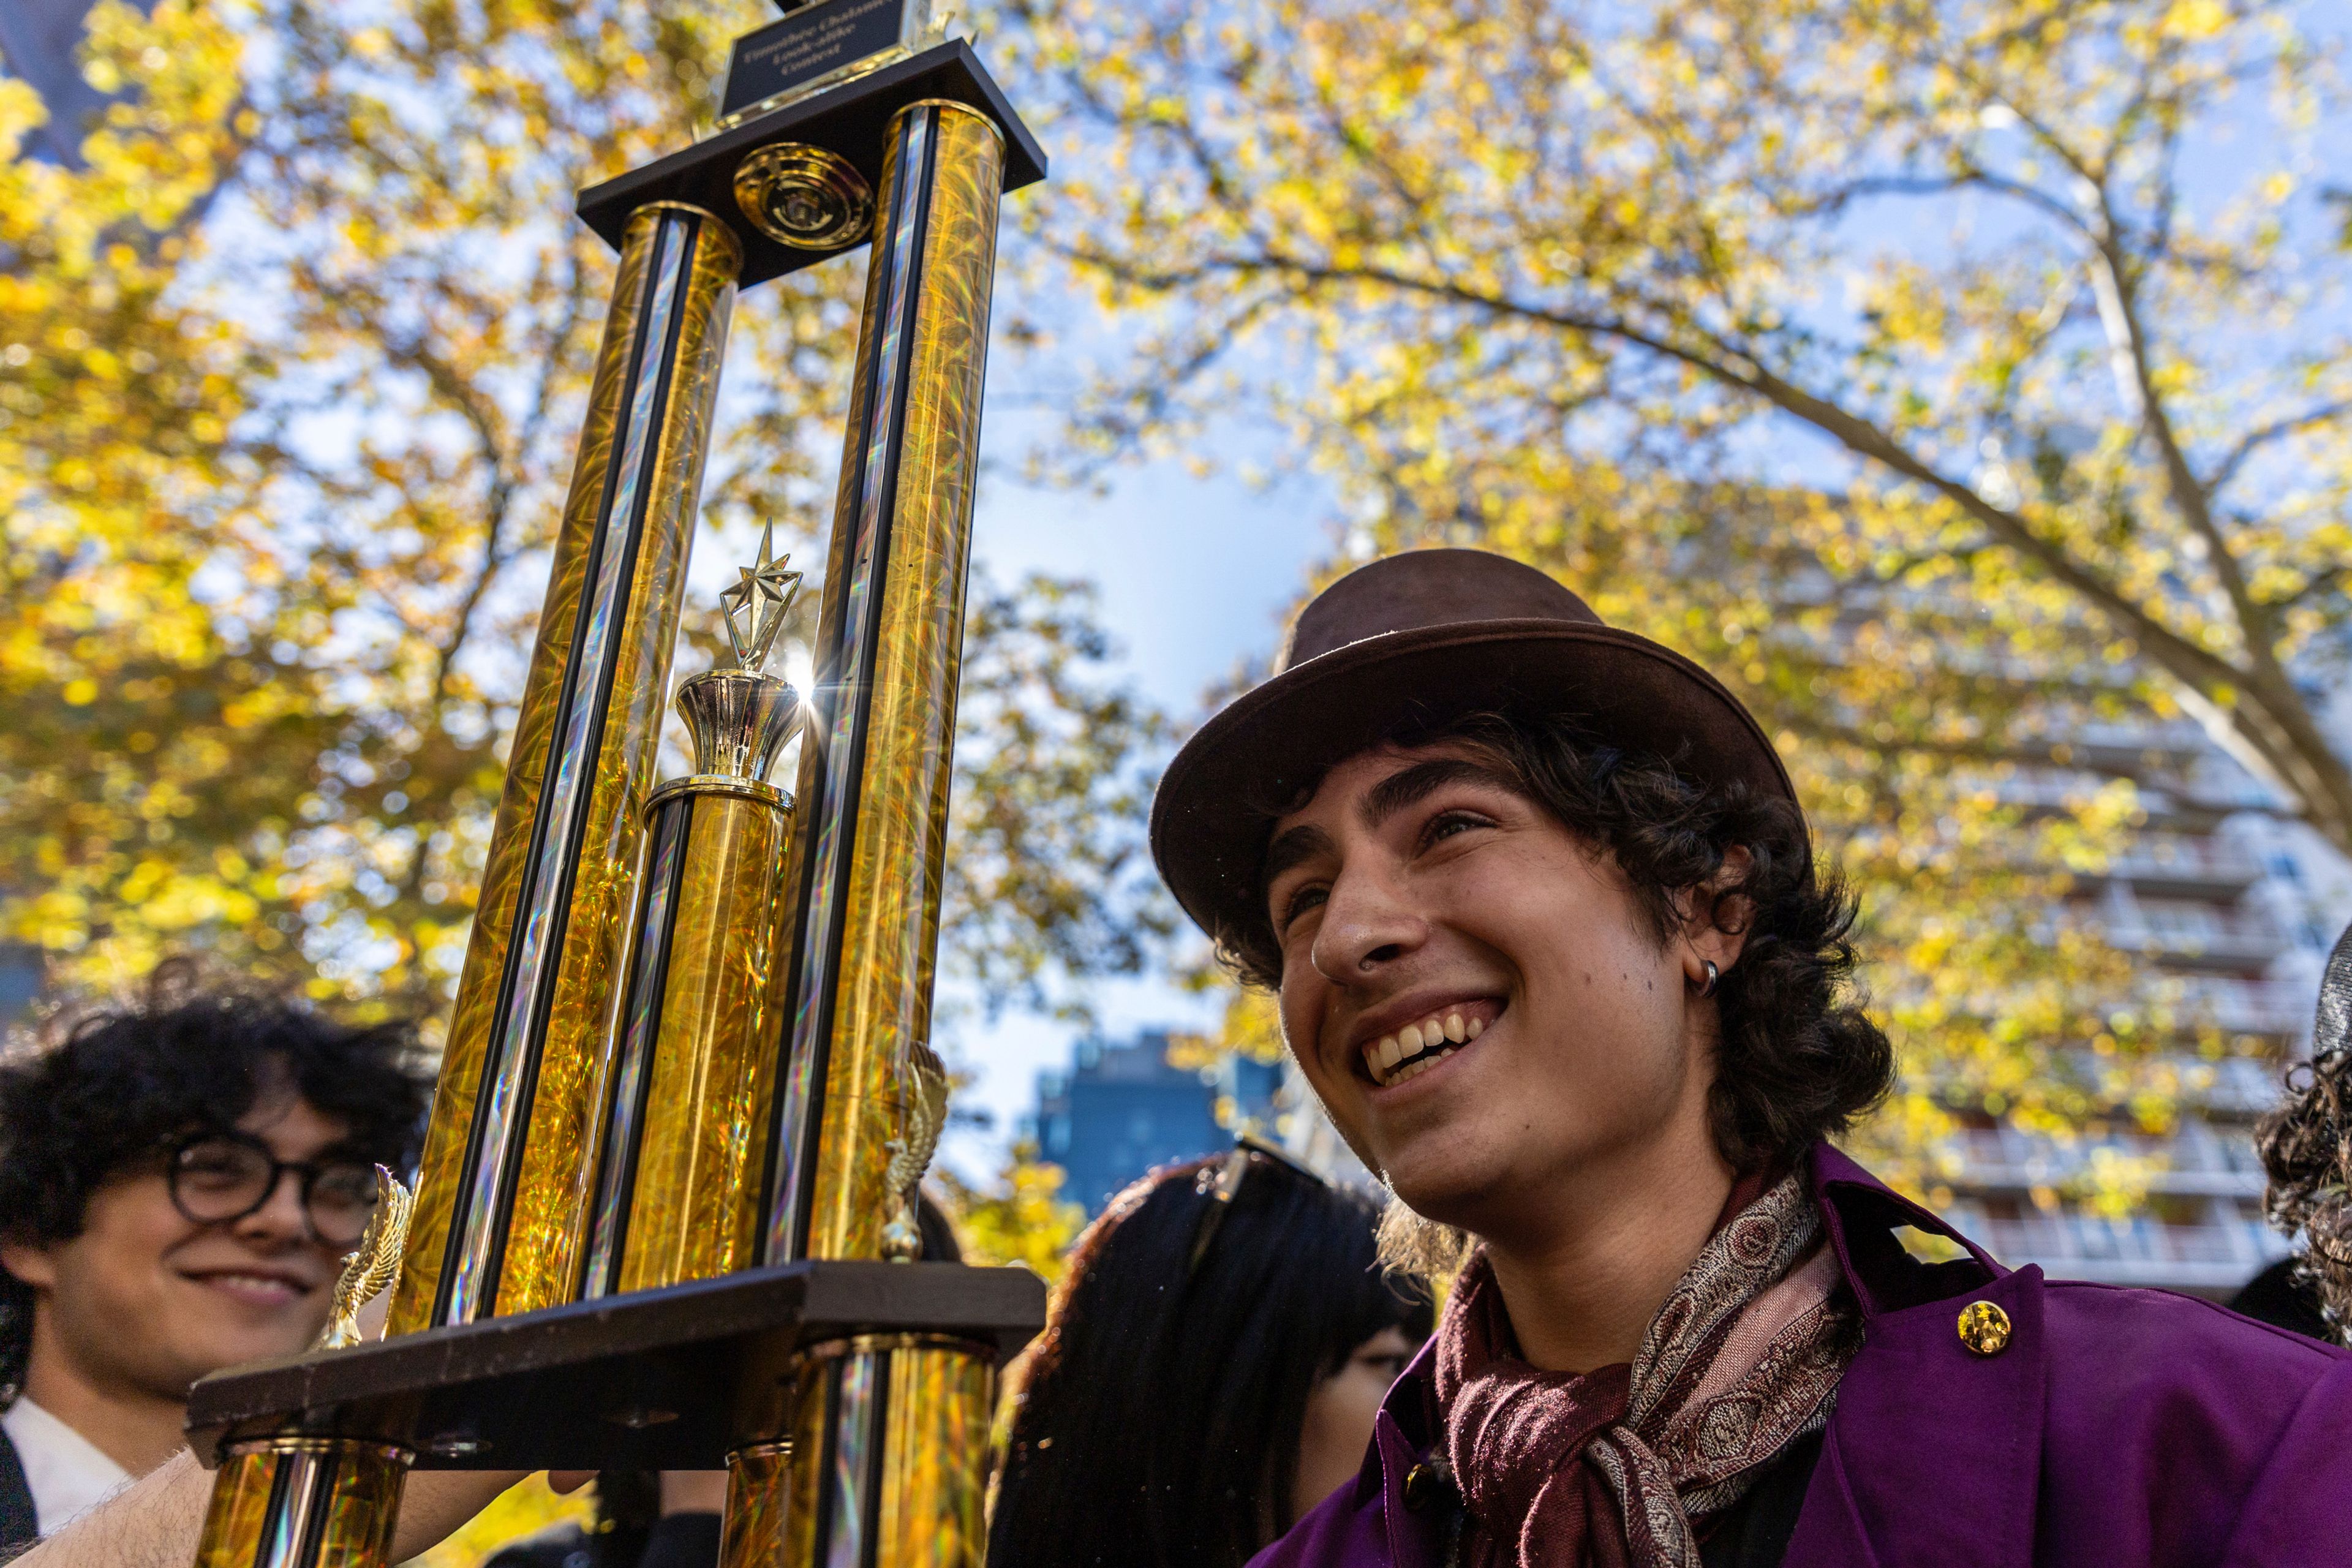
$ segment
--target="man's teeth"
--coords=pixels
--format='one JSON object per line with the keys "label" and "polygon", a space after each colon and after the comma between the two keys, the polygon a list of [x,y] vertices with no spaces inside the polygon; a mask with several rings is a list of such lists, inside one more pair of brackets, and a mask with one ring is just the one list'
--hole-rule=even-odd
{"label": "man's teeth", "polygon": [[1362,1049],[1367,1066],[1376,1082],[1384,1086],[1407,1080],[1450,1056],[1459,1045],[1478,1038],[1485,1026],[1483,1019],[1455,1011],[1407,1026]]}
{"label": "man's teeth", "polygon": [[1385,1081],[1391,1084],[1405,1081],[1431,1068],[1437,1063],[1454,1053],[1455,1047],[1449,1047],[1436,1053],[1417,1058],[1394,1073]]}

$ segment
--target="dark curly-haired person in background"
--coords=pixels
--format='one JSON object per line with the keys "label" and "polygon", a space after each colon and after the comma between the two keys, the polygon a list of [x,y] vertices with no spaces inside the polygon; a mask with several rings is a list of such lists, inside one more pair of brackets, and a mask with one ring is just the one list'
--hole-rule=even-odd
{"label": "dark curly-haired person in background", "polygon": [[415,1156],[429,1086],[416,1070],[415,1037],[404,1025],[345,1027],[297,1005],[246,995],[212,995],[82,1016],[53,1044],[0,1065],[0,1552],[47,1533],[181,1447],[186,1390],[195,1379],[226,1365],[302,1351],[322,1329],[341,1258],[353,1248],[373,1209],[375,1163],[404,1171]]}

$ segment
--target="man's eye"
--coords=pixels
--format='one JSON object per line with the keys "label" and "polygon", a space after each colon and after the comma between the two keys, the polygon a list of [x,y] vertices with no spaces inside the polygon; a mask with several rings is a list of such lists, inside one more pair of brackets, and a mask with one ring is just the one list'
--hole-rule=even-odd
{"label": "man's eye", "polygon": [[1320,885],[1312,885],[1301,889],[1291,894],[1283,906],[1280,924],[1285,932],[1303,915],[1326,901],[1328,890]]}
{"label": "man's eye", "polygon": [[1425,828],[1423,836],[1424,846],[1453,837],[1463,831],[1489,825],[1486,819],[1475,814],[1463,811],[1448,811],[1433,817]]}

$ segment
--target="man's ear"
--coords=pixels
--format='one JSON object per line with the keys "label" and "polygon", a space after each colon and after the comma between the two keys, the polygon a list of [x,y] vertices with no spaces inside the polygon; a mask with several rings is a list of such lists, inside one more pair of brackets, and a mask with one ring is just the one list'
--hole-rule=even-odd
{"label": "man's ear", "polygon": [[1739,890],[1753,870],[1753,856],[1746,847],[1734,845],[1725,852],[1723,862],[1712,877],[1686,890],[1681,902],[1685,918],[1682,940],[1685,973],[1695,989],[1707,987],[1706,965],[1712,963],[1718,974],[1730,972],[1740,957],[1753,916],[1753,900]]}
{"label": "man's ear", "polygon": [[31,1242],[18,1237],[0,1237],[0,1268],[21,1282],[37,1289],[54,1289],[57,1278],[57,1266],[52,1245]]}

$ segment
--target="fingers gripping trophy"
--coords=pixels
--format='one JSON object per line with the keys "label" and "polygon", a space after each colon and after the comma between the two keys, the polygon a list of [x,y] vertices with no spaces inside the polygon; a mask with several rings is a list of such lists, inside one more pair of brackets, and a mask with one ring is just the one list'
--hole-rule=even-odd
{"label": "fingers gripping trophy", "polygon": [[[1044,156],[981,63],[929,0],[817,0],[737,43],[712,137],[581,195],[579,216],[619,251],[618,269],[413,1203],[393,1187],[338,1300],[396,1277],[385,1337],[368,1342],[341,1311],[328,1349],[201,1382],[190,1403],[191,1440],[217,1473],[201,1568],[382,1564],[409,1468],[730,1468],[724,1564],[954,1568],[981,1563],[986,1438],[998,1366],[1043,1324],[1044,1288],[1028,1272],[919,1261],[912,1196],[945,1116],[946,1083],[929,1035],[987,325],[1000,196],[1044,176]],[[695,772],[655,787],[654,766],[712,410],[735,290],[871,244],[859,346],[808,700],[766,669],[800,580],[767,541],[723,595],[732,663],[688,679],[676,696],[696,746]],[[795,791],[768,776],[793,732],[803,737]]]}

